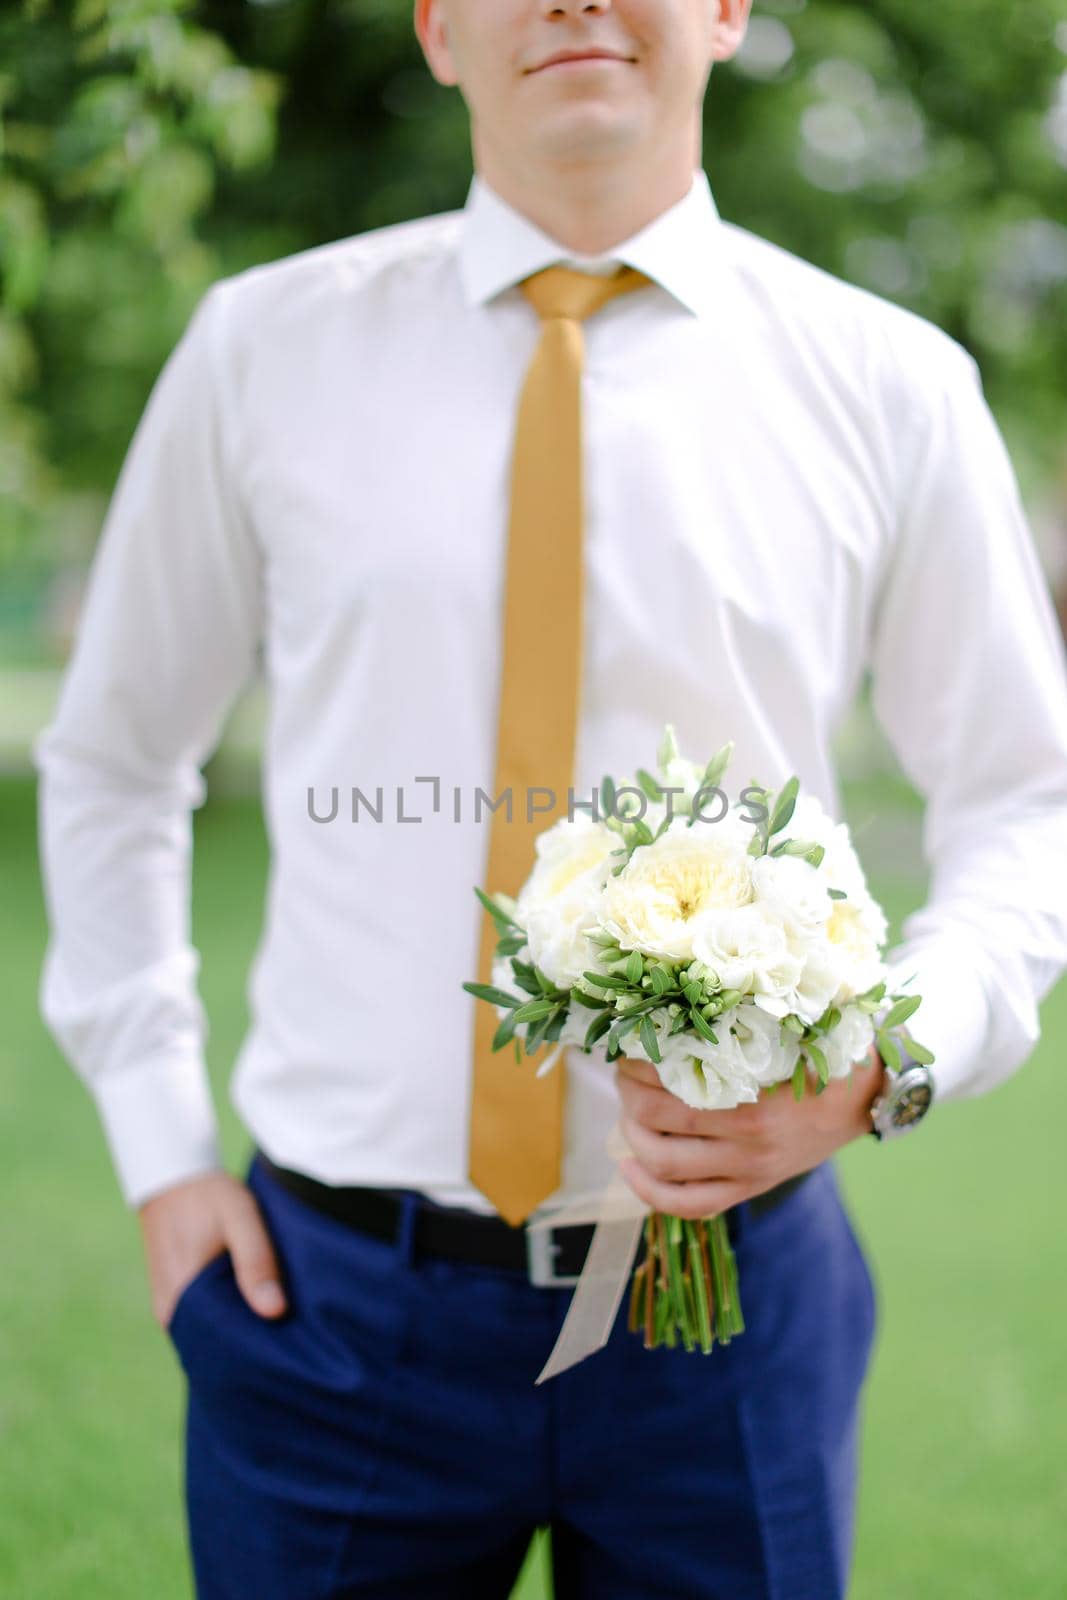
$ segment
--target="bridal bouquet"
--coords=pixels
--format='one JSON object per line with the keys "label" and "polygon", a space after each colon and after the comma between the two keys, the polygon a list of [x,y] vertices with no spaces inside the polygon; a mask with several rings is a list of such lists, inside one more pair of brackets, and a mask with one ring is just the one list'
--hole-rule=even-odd
{"label": "bridal bouquet", "polygon": [[[901,1067],[897,1039],[922,1063],[934,1058],[904,1027],[921,1002],[919,995],[886,995],[887,971],[881,958],[887,920],[869,891],[845,823],[835,823],[793,777],[775,794],[753,782],[732,806],[720,785],[734,749],[729,743],[704,767],[682,758],[669,724],[658,754],[658,777],[640,768],[631,783],[602,780],[597,817],[581,812],[557,822],[536,837],[536,863],[517,897],[475,891],[499,932],[490,984],[464,983],[466,991],[495,1007],[500,1019],[493,1050],[514,1046],[517,1061],[555,1043],[538,1074],[551,1070],[565,1046],[602,1052],[608,1064],[623,1055],[652,1062],[664,1087],[698,1109],[729,1109],[789,1083],[798,1099],[849,1073],[876,1041],[889,1070]],[[735,1261],[723,1215],[693,1221],[652,1213],[644,1221],[646,1253],[632,1278],[628,1325],[651,1347],[662,1343],[709,1350],[744,1330]]]}

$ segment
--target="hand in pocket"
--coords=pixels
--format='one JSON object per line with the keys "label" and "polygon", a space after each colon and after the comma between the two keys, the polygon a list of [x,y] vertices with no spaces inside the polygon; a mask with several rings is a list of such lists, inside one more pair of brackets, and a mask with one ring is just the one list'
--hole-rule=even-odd
{"label": "hand in pocket", "polygon": [[256,1313],[268,1319],[280,1316],[287,1308],[275,1251],[257,1201],[245,1183],[227,1173],[211,1172],[169,1187],[150,1197],[139,1208],[153,1314],[162,1329],[167,1330],[181,1293],[213,1258],[228,1250],[232,1258],[235,1277],[244,1299]]}

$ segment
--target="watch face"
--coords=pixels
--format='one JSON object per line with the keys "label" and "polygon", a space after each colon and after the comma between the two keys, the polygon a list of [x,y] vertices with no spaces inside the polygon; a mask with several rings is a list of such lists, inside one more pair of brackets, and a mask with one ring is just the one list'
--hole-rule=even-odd
{"label": "watch face", "polygon": [[932,1087],[928,1081],[919,1080],[903,1088],[892,1109],[892,1122],[896,1128],[905,1128],[919,1121],[929,1108],[932,1098]]}

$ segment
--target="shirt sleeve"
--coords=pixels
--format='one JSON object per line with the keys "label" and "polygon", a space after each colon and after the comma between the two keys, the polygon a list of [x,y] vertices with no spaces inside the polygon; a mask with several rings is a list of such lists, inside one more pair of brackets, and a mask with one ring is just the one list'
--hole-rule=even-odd
{"label": "shirt sleeve", "polygon": [[938,329],[935,351],[916,368],[921,391],[901,429],[906,457],[894,539],[875,605],[871,662],[873,709],[911,783],[924,799],[923,852],[931,879],[926,903],[903,921],[901,942],[887,954],[892,987],[923,995],[913,1023],[915,1038],[935,1052],[934,1087],[939,1100],[980,1095],[1008,1077],[1027,1059],[1039,1037],[1038,1004],[1067,966],[1067,678],[1062,641],[1010,458],[983,393],[980,371],[968,351]]}
{"label": "shirt sleeve", "polygon": [[199,954],[190,943],[192,812],[207,796],[200,766],[217,745],[227,712],[253,672],[262,631],[261,563],[239,496],[232,458],[234,404],[223,346],[226,283],[207,290],[155,382],[119,473],[95,552],[72,651],[51,720],[35,739],[39,837],[49,934],[39,991],[44,1022],[96,1101],[126,1203],[136,1207],[154,1192],[223,1164],[204,1057],[208,1023],[197,990]]}

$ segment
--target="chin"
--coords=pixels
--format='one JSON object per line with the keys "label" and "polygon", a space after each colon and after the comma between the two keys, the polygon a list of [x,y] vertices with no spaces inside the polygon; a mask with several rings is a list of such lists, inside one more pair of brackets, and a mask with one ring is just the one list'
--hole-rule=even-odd
{"label": "chin", "polygon": [[546,156],[576,160],[608,156],[630,147],[640,141],[641,131],[636,119],[624,116],[608,106],[577,107],[552,119],[551,126],[546,126],[547,119],[540,120],[534,142]]}

